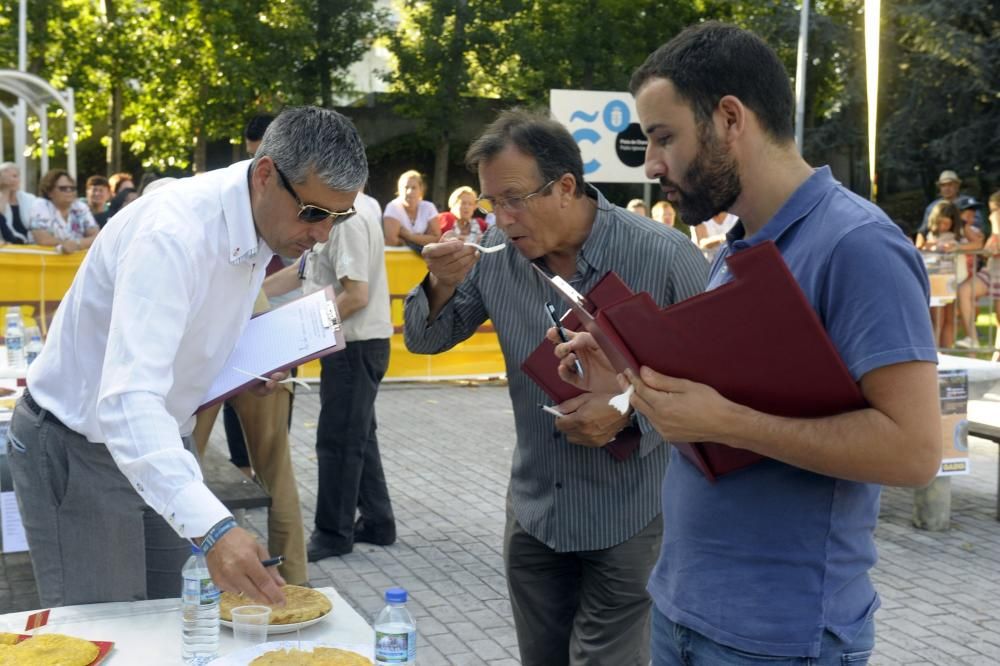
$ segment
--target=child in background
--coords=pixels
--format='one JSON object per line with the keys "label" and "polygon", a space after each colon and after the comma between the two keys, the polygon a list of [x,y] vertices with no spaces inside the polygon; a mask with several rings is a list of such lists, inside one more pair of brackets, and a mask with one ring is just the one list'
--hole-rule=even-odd
{"label": "child in background", "polygon": [[[976,348],[980,345],[975,327],[976,311],[976,301],[987,293],[993,301],[995,314],[1000,308],[1000,190],[992,194],[989,199],[989,218],[991,234],[985,245],[988,255],[985,267],[974,276],[961,283],[958,289],[958,303],[960,315],[968,336],[954,343],[959,347]],[[966,210],[962,210],[963,220],[966,214],[971,213],[970,217],[974,216],[977,203],[973,200]],[[997,361],[1000,356],[1000,351],[995,351],[991,360]],[[996,341],[1000,344],[1000,333]],[[1000,348],[995,342],[995,349]]]}
{"label": "child in background", "polygon": [[[928,219],[927,235],[918,234],[916,241],[917,248],[926,251],[946,253],[981,249],[983,242],[982,233],[974,226],[964,224],[958,207],[948,201],[941,201],[933,207]],[[931,308],[931,314],[937,336],[937,345],[942,348],[952,348],[955,344],[955,303],[951,302],[941,307]],[[974,271],[975,254],[959,254],[955,256],[956,284],[962,285]],[[968,338],[960,342],[967,342]]]}

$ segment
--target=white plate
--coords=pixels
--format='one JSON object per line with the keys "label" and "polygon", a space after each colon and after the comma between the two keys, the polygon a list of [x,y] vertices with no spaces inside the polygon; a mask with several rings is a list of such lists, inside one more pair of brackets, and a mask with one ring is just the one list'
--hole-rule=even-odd
{"label": "white plate", "polygon": [[[268,626],[268,634],[283,634],[293,632],[297,630],[306,628],[316,624],[330,615],[330,610],[327,613],[319,617],[297,623],[283,624],[272,624]],[[232,629],[234,623],[220,618],[220,624]]]}
{"label": "white plate", "polygon": [[309,649],[317,647],[331,647],[354,651],[368,658],[373,660],[373,645],[331,643],[307,641],[275,641],[241,649],[212,661],[212,666],[245,666],[253,659],[267,652],[279,649]]}

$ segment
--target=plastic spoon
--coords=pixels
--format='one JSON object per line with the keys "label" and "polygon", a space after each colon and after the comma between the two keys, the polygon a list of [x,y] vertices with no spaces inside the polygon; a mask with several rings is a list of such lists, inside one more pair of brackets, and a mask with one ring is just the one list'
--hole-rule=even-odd
{"label": "plastic spoon", "polygon": [[487,247],[482,246],[476,243],[469,241],[465,241],[464,244],[465,245],[476,248],[478,250],[482,253],[487,254],[498,252],[506,248],[505,242],[498,245]]}

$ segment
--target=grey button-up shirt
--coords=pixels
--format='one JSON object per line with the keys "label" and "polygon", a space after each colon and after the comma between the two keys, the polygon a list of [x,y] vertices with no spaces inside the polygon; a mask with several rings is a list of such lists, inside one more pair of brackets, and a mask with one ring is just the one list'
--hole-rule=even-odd
{"label": "grey button-up shirt", "polygon": [[[428,323],[429,306],[423,286],[418,286],[407,296],[404,313],[406,346],[413,352],[431,354],[445,351],[471,336],[488,318],[493,322],[504,355],[518,438],[512,461],[511,492],[516,519],[528,533],[559,552],[602,549],[618,545],[636,534],[660,513],[660,487],[669,451],[657,434],[640,418],[643,434],[639,451],[624,462],[616,460],[604,450],[572,444],[554,427],[553,417],[537,407],[548,400],[542,389],[520,370],[520,365],[542,340],[551,323],[543,303],[561,304],[558,294],[531,268],[529,260],[514,249],[482,256],[434,322]],[[707,264],[692,242],[674,229],[610,204],[595,188],[588,186],[588,194],[598,202],[595,223],[577,258],[577,271],[569,282],[578,292],[587,293],[606,272],[615,271],[634,292],[647,291],[659,305],[668,305],[703,292],[707,278]],[[482,244],[489,246],[505,242],[504,234],[496,227],[486,233]]]}

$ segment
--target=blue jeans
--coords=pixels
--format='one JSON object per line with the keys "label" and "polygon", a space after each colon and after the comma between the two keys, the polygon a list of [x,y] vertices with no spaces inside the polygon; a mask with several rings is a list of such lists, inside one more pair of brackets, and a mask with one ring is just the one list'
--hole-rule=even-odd
{"label": "blue jeans", "polygon": [[875,635],[874,619],[869,620],[852,643],[846,644],[829,631],[824,632],[819,657],[786,657],[755,654],[722,645],[686,627],[673,623],[653,605],[652,638],[653,666],[748,666],[766,664],[773,666],[861,666],[867,664],[873,650]]}

